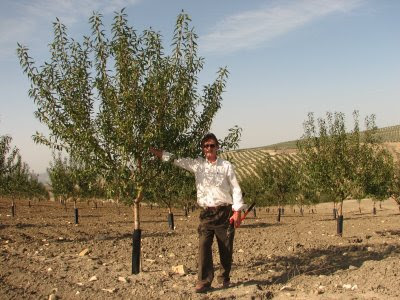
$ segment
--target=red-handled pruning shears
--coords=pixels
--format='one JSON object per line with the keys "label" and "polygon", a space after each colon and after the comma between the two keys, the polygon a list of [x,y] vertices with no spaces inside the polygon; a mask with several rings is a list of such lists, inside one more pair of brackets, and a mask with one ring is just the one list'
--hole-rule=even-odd
{"label": "red-handled pruning shears", "polygon": [[246,217],[249,212],[253,209],[256,203],[254,201],[247,209],[243,216],[242,215],[241,221],[243,221]]}
{"label": "red-handled pruning shears", "polygon": [[[254,207],[256,203],[254,201],[247,209],[244,214],[241,218],[240,222],[241,222],[245,219],[247,215]],[[232,219],[230,219],[230,222],[231,226],[234,226],[234,220]]]}

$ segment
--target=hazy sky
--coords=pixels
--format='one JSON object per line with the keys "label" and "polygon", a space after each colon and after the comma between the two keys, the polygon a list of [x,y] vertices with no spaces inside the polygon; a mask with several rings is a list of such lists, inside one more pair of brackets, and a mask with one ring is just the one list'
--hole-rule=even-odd
{"label": "hazy sky", "polygon": [[192,17],[192,25],[199,36],[199,52],[205,59],[205,67],[200,77],[202,84],[212,83],[219,67],[227,66],[230,73],[222,107],[213,125],[213,131],[222,137],[231,126],[238,125],[243,128],[241,148],[261,146],[299,138],[303,132],[302,124],[309,112],[315,112],[316,116],[324,116],[326,111],[339,111],[345,113],[350,122],[352,110],[359,109],[361,118],[374,112],[379,127],[400,125],[400,0],[294,0],[290,1],[232,0],[208,1],[167,0],[1,0],[0,6],[0,133],[13,136],[13,144],[21,150],[23,159],[38,173],[45,172],[51,158],[51,153],[46,147],[34,144],[31,137],[37,131],[46,132],[46,128],[34,118],[35,105],[28,96],[29,82],[23,73],[16,55],[17,41],[30,48],[30,54],[39,65],[49,58],[48,44],[52,41],[52,22],[58,17],[68,28],[69,36],[78,39],[90,32],[88,19],[94,10],[104,14],[105,25],[109,25],[115,12],[125,7],[132,27],[139,31],[151,27],[163,34],[165,46],[169,47],[177,14],[183,9]]}

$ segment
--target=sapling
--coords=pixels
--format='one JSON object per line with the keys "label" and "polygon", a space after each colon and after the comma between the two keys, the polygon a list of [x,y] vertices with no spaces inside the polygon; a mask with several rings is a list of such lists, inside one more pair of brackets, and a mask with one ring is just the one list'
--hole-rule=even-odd
{"label": "sapling", "polygon": [[224,67],[218,71],[214,82],[203,87],[202,93],[198,93],[198,75],[205,61],[197,55],[197,36],[190,26],[190,17],[184,12],[178,15],[173,37],[171,54],[166,56],[160,33],[150,28],[139,34],[128,23],[128,17],[123,10],[115,15],[111,28],[111,38],[107,38],[102,21],[102,15],[94,13],[89,20],[92,29],[91,36],[83,37],[82,42],[68,37],[66,26],[58,19],[53,23],[54,39],[50,44],[50,60],[37,68],[26,47],[19,45],[17,50],[21,66],[31,82],[29,94],[37,106],[35,115],[49,130],[48,136],[37,132],[34,136],[34,141],[66,153],[80,162],[94,174],[104,179],[104,187],[108,194],[120,199],[132,206],[134,225],[132,237],[132,273],[137,274],[140,270],[141,229],[140,204],[148,190],[157,179],[159,166],[149,151],[150,147],[168,150],[178,155],[196,157],[200,152],[198,143],[209,129],[216,114],[220,108],[228,72]]}
{"label": "sapling", "polygon": [[[359,172],[363,169],[363,165],[360,159],[364,157],[364,152],[362,146],[369,146],[376,142],[372,139],[366,139],[362,142],[360,136],[358,117],[358,111],[353,112],[354,126],[351,132],[346,132],[345,121],[345,117],[343,113],[326,113],[326,118],[319,118],[315,120],[314,116],[311,112],[304,124],[305,133],[302,138],[298,143],[299,155],[306,162],[305,169],[307,173],[321,190],[325,192],[334,202],[339,201],[337,224],[337,234],[341,236],[343,233],[343,201],[349,197],[356,186],[360,186],[358,176]],[[366,118],[366,122],[367,132],[370,131],[372,136],[375,129],[375,119],[373,115]],[[334,218],[337,211],[333,210]]]}

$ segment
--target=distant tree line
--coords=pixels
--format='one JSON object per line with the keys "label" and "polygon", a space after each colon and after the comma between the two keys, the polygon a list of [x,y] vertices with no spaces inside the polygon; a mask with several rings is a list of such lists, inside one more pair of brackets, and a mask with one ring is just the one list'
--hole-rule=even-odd
{"label": "distant tree line", "polygon": [[374,115],[367,116],[365,120],[366,129],[361,135],[357,110],[353,113],[354,123],[353,129],[348,133],[345,124],[345,115],[341,113],[327,113],[325,118],[315,119],[314,114],[310,113],[304,124],[304,134],[298,142],[298,153],[294,155],[285,154],[267,157],[259,162],[254,176],[247,176],[242,182],[242,187],[248,197],[261,205],[276,205],[280,207],[284,205],[299,205],[301,212],[304,205],[312,205],[324,201],[332,201],[339,217],[343,217],[343,201],[350,198],[355,199],[371,198],[375,201],[382,200],[392,197],[399,203],[399,194],[400,188],[399,181],[400,171],[399,164],[394,162],[392,155],[386,150],[377,137],[377,129]]}
{"label": "distant tree line", "polygon": [[21,198],[25,198],[48,199],[48,193],[45,186],[38,179],[38,175],[32,172],[27,163],[23,162],[19,150],[11,145],[12,137],[7,135],[0,135],[0,197]]}
{"label": "distant tree line", "polygon": [[258,162],[254,176],[247,176],[241,181],[242,187],[249,198],[254,199],[261,205],[282,205],[293,204],[301,206],[307,204],[314,204],[324,201],[332,201],[339,204],[339,214],[341,214],[343,200],[350,198],[360,199],[369,197],[376,200],[382,200],[398,194],[399,164],[394,162],[392,155],[385,148],[377,137],[377,129],[374,115],[368,116],[365,120],[366,130],[360,135],[358,116],[357,110],[354,114],[354,126],[351,132],[346,131],[344,113],[327,113],[325,118],[314,119],[314,114],[310,113],[304,124],[304,134],[298,142],[298,152],[294,154],[269,155]]}

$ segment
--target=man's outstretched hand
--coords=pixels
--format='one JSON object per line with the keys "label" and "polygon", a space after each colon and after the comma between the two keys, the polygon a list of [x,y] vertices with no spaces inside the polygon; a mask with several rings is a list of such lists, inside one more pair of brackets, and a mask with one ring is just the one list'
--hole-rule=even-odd
{"label": "man's outstretched hand", "polygon": [[234,224],[234,227],[237,228],[240,226],[242,220],[241,215],[241,211],[234,211],[232,216],[231,216],[229,221],[230,221],[231,224]]}

